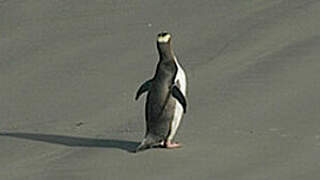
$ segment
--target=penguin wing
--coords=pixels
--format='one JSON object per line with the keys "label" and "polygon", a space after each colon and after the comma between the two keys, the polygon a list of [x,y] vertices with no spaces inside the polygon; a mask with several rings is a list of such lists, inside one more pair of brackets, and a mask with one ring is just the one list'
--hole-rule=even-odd
{"label": "penguin wing", "polygon": [[173,85],[172,90],[172,96],[177,99],[182,106],[183,106],[184,112],[185,114],[186,112],[186,105],[187,107],[186,99],[182,92],[180,90],[176,85]]}
{"label": "penguin wing", "polygon": [[137,99],[141,96],[140,95],[149,90],[150,90],[150,88],[152,84],[152,79],[151,79],[147,81],[142,84],[139,88],[136,95],[135,100],[139,100]]}

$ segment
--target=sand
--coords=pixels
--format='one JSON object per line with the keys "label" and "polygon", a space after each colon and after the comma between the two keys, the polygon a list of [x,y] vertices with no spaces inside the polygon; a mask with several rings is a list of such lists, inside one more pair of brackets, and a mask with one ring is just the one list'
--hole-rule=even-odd
{"label": "sand", "polygon": [[[79,180],[162,179],[275,180],[316,180],[320,179],[320,45],[320,2],[316,0],[258,0],[238,1],[232,0],[194,1],[152,1],[144,0],[134,1],[72,0],[64,1],[16,0],[1,0],[0,6],[0,180],[39,180],[74,179]],[[173,47],[188,76],[188,110],[176,139],[183,144],[183,148],[175,150],[154,149],[138,153],[131,153],[144,135],[144,96],[138,101],[134,101],[135,93],[140,84],[153,75],[158,58],[155,46],[156,35],[161,29],[173,33]]]}

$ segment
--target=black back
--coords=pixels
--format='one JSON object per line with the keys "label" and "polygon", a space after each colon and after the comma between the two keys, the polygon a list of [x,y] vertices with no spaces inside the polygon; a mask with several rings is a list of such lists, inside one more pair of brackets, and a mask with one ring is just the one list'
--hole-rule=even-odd
{"label": "black back", "polygon": [[158,61],[156,72],[153,78],[153,82],[149,92],[147,96],[146,111],[147,131],[145,135],[151,137],[155,141],[164,141],[169,133],[172,118],[173,120],[175,105],[176,103],[171,94],[171,88],[174,83],[175,77],[177,73],[177,65],[175,64],[173,50],[172,52],[170,41],[166,43],[161,43],[157,42],[157,46],[159,54],[159,63]]}

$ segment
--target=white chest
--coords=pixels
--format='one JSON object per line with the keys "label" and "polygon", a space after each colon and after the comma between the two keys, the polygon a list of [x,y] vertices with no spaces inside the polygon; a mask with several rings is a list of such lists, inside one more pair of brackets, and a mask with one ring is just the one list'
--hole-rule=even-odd
{"label": "white chest", "polygon": [[[183,108],[181,104],[176,100],[176,105],[173,119],[171,123],[171,129],[170,133],[168,137],[168,141],[172,141],[173,140],[175,136],[181,121],[183,114]],[[186,96],[186,91],[187,85],[186,76],[185,72],[178,62],[176,58],[175,57],[175,61],[178,67],[177,76],[176,74],[175,83],[180,83],[180,89],[184,96]]]}
{"label": "white chest", "polygon": [[175,61],[178,67],[178,69],[177,74],[175,79],[175,83],[179,82],[180,86],[180,89],[183,94],[186,95],[186,90],[187,86],[186,75],[184,70],[179,63],[175,57]]}

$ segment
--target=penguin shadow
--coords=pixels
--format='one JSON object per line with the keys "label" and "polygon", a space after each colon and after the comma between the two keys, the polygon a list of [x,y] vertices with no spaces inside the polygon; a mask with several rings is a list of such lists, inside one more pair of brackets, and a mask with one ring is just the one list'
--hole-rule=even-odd
{"label": "penguin shadow", "polygon": [[28,133],[13,132],[7,133],[0,133],[0,136],[14,137],[15,138],[24,139],[49,143],[73,147],[86,147],[107,148],[111,148],[120,149],[129,152],[134,153],[136,149],[139,144],[138,142],[124,140],[108,139],[103,139],[89,138],[83,137],[67,136],[51,134]]}

